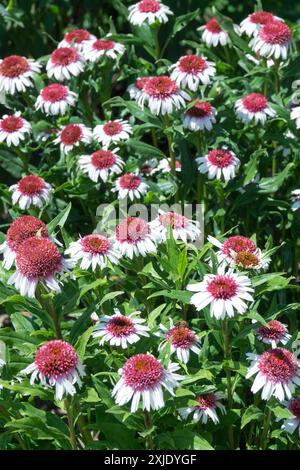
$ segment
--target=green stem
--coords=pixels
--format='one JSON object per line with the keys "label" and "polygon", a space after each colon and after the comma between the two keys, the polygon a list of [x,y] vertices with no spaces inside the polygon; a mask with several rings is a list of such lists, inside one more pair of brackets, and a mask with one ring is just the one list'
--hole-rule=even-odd
{"label": "green stem", "polygon": [[42,307],[43,308],[47,311],[52,320],[53,325],[56,337],[59,339],[62,339],[62,334],[61,329],[60,322],[57,316],[51,299],[43,297],[43,291],[41,286],[38,286],[37,291],[37,298]]}
{"label": "green stem", "polygon": [[72,450],[77,450],[77,445],[75,429],[74,422],[72,407],[71,401],[69,397],[66,397],[64,401],[67,414],[68,424],[70,435]]}
{"label": "green stem", "polygon": [[264,426],[262,435],[261,440],[261,449],[264,450],[267,448],[268,440],[269,429],[270,425],[271,417],[271,412],[272,414],[271,408],[266,406],[266,411],[265,415]]}
{"label": "green stem", "polygon": [[[224,345],[224,357],[226,361],[231,361],[231,350],[229,334],[228,320],[226,319],[222,321],[222,329]],[[230,367],[226,364],[225,370],[227,385],[227,406],[228,410],[232,410],[233,400],[232,385],[231,376],[231,372]],[[230,449],[234,449],[234,441],[233,428],[231,423],[228,428],[228,434]]]}
{"label": "green stem", "polygon": [[279,71],[280,61],[276,59],[274,68],[275,80],[275,93],[278,94],[279,94],[280,88],[280,78]]}
{"label": "green stem", "polygon": [[[144,410],[144,418],[145,426],[147,430],[150,430],[152,426],[152,421],[150,413],[146,410]],[[152,450],[154,449],[153,438],[152,440],[152,435],[150,432],[147,436],[146,442],[147,444],[147,450]]]}

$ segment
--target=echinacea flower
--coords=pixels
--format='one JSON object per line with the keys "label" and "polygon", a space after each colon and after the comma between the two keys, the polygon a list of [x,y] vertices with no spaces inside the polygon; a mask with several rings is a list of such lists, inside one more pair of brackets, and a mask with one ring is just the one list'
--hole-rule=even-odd
{"label": "echinacea flower", "polygon": [[185,87],[192,91],[196,92],[200,84],[208,85],[211,81],[211,77],[215,75],[216,71],[214,63],[206,60],[206,58],[191,54],[181,57],[176,64],[172,65],[170,69],[172,70],[171,79],[176,81],[177,85],[180,87]]}
{"label": "echinacea flower", "polygon": [[50,84],[41,90],[40,94],[37,99],[35,104],[35,108],[42,111],[47,115],[64,115],[70,106],[75,106],[76,101],[77,97],[76,93],[69,90],[67,86],[60,84]]}
{"label": "echinacea flower", "polygon": [[191,297],[190,303],[195,306],[198,311],[210,305],[210,315],[218,319],[233,318],[236,309],[239,314],[244,314],[247,308],[247,303],[244,301],[253,302],[254,300],[251,294],[254,290],[251,286],[251,281],[247,276],[239,273],[234,273],[230,271],[226,272],[220,268],[218,274],[206,274],[202,282],[188,285],[187,289],[193,292],[197,292]]}
{"label": "echinacea flower", "polygon": [[56,277],[57,274],[61,274],[73,267],[72,263],[64,259],[55,245],[50,239],[38,236],[34,236],[25,240],[18,248],[16,254],[16,271],[8,280],[8,285],[13,285],[19,290],[21,295],[35,298],[35,292],[39,282],[44,284],[50,289],[58,293],[62,291]]}
{"label": "echinacea flower", "polygon": [[83,57],[75,48],[69,47],[61,47],[54,50],[51,54],[50,58],[47,63],[46,68],[48,77],[50,78],[54,77],[58,81],[70,80],[72,77],[76,77],[84,71],[84,67],[85,61]]}
{"label": "echinacea flower", "polygon": [[106,315],[100,317],[99,322],[95,327],[93,335],[94,338],[100,338],[99,346],[107,342],[112,346],[118,346],[124,349],[137,342],[140,340],[140,336],[148,337],[149,328],[143,324],[146,320],[140,318],[140,311],[136,311],[128,315],[123,315],[115,308],[115,312],[112,316]]}
{"label": "echinacea flower", "polygon": [[82,51],[85,41],[95,40],[97,38],[88,31],[84,29],[75,29],[66,33],[63,40],[59,43],[59,47],[73,47],[79,51],[79,52],[83,52]]}
{"label": "echinacea flower", "polygon": [[132,128],[128,122],[120,119],[112,120],[102,124],[96,126],[93,131],[93,135],[95,140],[100,143],[104,146],[108,146],[112,143],[118,142],[122,140],[127,140],[130,138],[130,134],[132,134]]}
{"label": "echinacea flower", "polygon": [[[170,173],[172,169],[171,166],[171,159],[165,158],[161,160],[160,160],[157,166],[153,169],[152,173],[160,172],[165,173]],[[182,168],[182,165],[180,160],[179,159],[175,159],[175,171],[177,172],[181,172]]]}
{"label": "echinacea flower", "polygon": [[216,121],[215,117],[217,113],[215,108],[208,102],[202,101],[197,99],[192,102],[193,106],[188,109],[185,113],[183,117],[183,126],[188,129],[192,131],[197,131],[206,129],[211,130],[213,126],[212,126]]}
{"label": "echinacea flower", "polygon": [[189,241],[193,241],[200,236],[201,232],[198,220],[197,222],[190,219],[183,215],[173,211],[165,212],[159,209],[159,214],[150,224],[153,230],[157,232],[158,238],[162,241],[167,241],[169,228],[171,226],[174,239],[177,240],[179,239],[186,243]]}
{"label": "echinacea flower", "polygon": [[128,8],[129,12],[128,20],[134,25],[141,26],[145,22],[151,25],[156,22],[163,23],[168,22],[168,16],[173,15],[173,13],[168,6],[164,5],[160,0],[142,0]]}
{"label": "echinacea flower", "polygon": [[295,120],[296,128],[299,129],[300,127],[300,106],[294,106],[291,111],[290,118],[293,120]]}
{"label": "echinacea flower", "polygon": [[251,123],[253,120],[255,124],[259,123],[264,124],[268,118],[273,118],[276,114],[275,110],[269,105],[266,97],[259,93],[251,93],[242,98],[237,100],[235,104],[236,115],[242,122],[247,123]]}
{"label": "echinacea flower", "polygon": [[286,24],[281,21],[277,20],[273,20],[272,22],[269,22],[262,26],[259,30],[254,36],[249,45],[254,51],[264,57],[268,58],[272,57],[275,59],[287,60],[288,51],[292,40],[292,31]]}
{"label": "echinacea flower", "polygon": [[202,39],[208,47],[212,46],[215,47],[219,44],[223,46],[227,45],[230,41],[228,33],[222,29],[219,23],[216,18],[212,17],[205,25],[199,28],[199,30],[203,30]]}
{"label": "echinacea flower", "polygon": [[199,169],[200,173],[208,173],[208,178],[211,179],[215,178],[220,180],[223,177],[226,182],[235,177],[236,171],[240,163],[240,161],[232,151],[226,148],[222,148],[209,151],[207,155],[203,157],[198,157],[196,160],[199,165]]}
{"label": "echinacea flower", "polygon": [[51,192],[53,187],[42,178],[38,176],[34,175],[29,175],[22,178],[18,183],[13,185],[9,187],[9,191],[12,192],[12,200],[13,204],[18,204],[22,210],[28,209],[32,206],[41,207],[49,202]]}
{"label": "echinacea flower", "polygon": [[109,57],[113,60],[117,59],[119,55],[120,56],[124,54],[125,50],[125,46],[112,40],[108,39],[98,39],[94,40],[88,41],[83,45],[83,54],[86,60],[93,62],[96,62],[105,57]]}
{"label": "echinacea flower", "polygon": [[258,248],[257,248],[255,252],[249,251],[239,251],[238,253],[232,252],[231,254],[233,259],[230,265],[234,267],[242,268],[244,270],[255,270],[253,271],[267,270],[272,259],[269,257]]}
{"label": "echinacea flower", "polygon": [[218,408],[222,414],[226,414],[226,409],[224,405],[219,401],[225,396],[220,392],[213,392],[199,395],[195,400],[200,404],[179,409],[179,412],[183,419],[187,419],[190,414],[193,413],[193,422],[197,424],[200,420],[205,425],[210,417],[214,424],[219,424],[219,419],[217,413]]}
{"label": "echinacea flower", "polygon": [[82,124],[72,123],[65,126],[58,131],[56,139],[54,141],[55,144],[60,144],[60,148],[62,152],[66,154],[72,151],[76,147],[77,147],[81,144],[87,144],[91,143],[92,139],[92,132],[89,128]]}
{"label": "echinacea flower", "polygon": [[16,112],[15,114],[11,115],[3,115],[0,121],[0,142],[5,142],[9,148],[12,144],[14,146],[19,146],[20,142],[24,140],[26,135],[31,133],[31,126],[29,122],[22,117],[20,112]]}
{"label": "echinacea flower", "polygon": [[30,215],[24,215],[14,220],[8,229],[6,237],[6,241],[0,245],[0,253],[3,253],[4,260],[3,261],[3,267],[8,270],[10,269],[14,262],[16,257],[16,253],[20,245],[27,239],[35,236],[39,236],[44,238],[48,238],[49,234],[46,225],[42,221],[35,217]]}
{"label": "echinacea flower", "polygon": [[142,409],[148,411],[161,409],[164,405],[164,400],[163,391],[164,387],[171,395],[174,395],[174,389],[180,386],[178,382],[182,377],[176,373],[179,367],[177,364],[169,363],[168,367],[164,368],[160,362],[152,355],[148,354],[139,354],[130,357],[119,371],[121,377],[113,389],[112,395],[115,399],[117,404],[121,406],[131,401],[131,412],[137,412],[141,398],[142,400]]}
{"label": "echinacea flower", "polygon": [[300,436],[300,397],[296,397],[298,398],[295,398],[290,401],[283,401],[282,404],[286,406],[293,416],[284,420],[284,422],[281,427],[281,429],[291,434],[293,434],[296,429],[298,428],[299,438]]}
{"label": "echinacea flower", "polygon": [[219,264],[225,265],[230,264],[234,261],[234,255],[243,252],[253,253],[254,254],[257,250],[257,246],[250,238],[239,235],[232,236],[226,239],[223,243],[215,238],[209,235],[207,240],[219,249],[216,254],[218,259]]}
{"label": "echinacea flower", "polygon": [[172,113],[174,110],[182,108],[186,105],[186,101],[190,101],[190,96],[185,92],[179,88],[175,81],[165,75],[154,77],[149,77],[145,84],[137,102],[143,110],[146,101],[151,112],[156,115],[163,115]]}
{"label": "echinacea flower", "polygon": [[129,197],[130,201],[141,198],[145,193],[146,195],[148,188],[148,184],[144,183],[141,177],[133,173],[126,173],[121,176],[116,180],[115,185],[112,189],[112,191],[117,192],[119,199],[123,199]]}
{"label": "echinacea flower", "polygon": [[247,358],[252,361],[247,373],[246,378],[249,378],[256,374],[257,374],[250,390],[255,394],[262,389],[261,399],[268,400],[274,395],[279,401],[283,401],[286,396],[289,400],[294,392],[295,384],[299,386],[300,384],[300,374],[299,363],[294,355],[289,351],[283,348],[278,347],[266,351],[260,355],[249,353],[247,354]]}
{"label": "echinacea flower", "polygon": [[0,92],[13,95],[17,92],[25,92],[27,88],[32,87],[34,83],[33,82],[34,75],[40,71],[41,65],[34,61],[21,56],[16,55],[12,55],[0,60]]}
{"label": "echinacea flower", "polygon": [[166,344],[170,341],[170,350],[171,354],[176,353],[178,360],[186,364],[190,358],[190,351],[194,352],[195,354],[199,355],[200,351],[200,341],[197,337],[194,331],[187,327],[187,324],[184,322],[179,322],[174,324],[172,319],[170,317],[169,322],[169,328],[167,328],[162,324],[160,324],[160,329],[161,331],[157,333],[157,335],[164,338],[160,344],[158,350],[162,351]]}
{"label": "echinacea flower", "polygon": [[30,380],[32,386],[37,378],[44,387],[51,387],[55,388],[55,398],[60,401],[64,395],[69,395],[73,396],[76,392],[75,383],[80,387],[82,384],[81,379],[85,374],[84,367],[81,362],[76,351],[72,345],[62,340],[53,340],[47,342],[38,349],[36,353],[34,362],[19,373],[22,375],[31,375]]}
{"label": "echinacea flower", "polygon": [[291,194],[292,194],[293,198],[292,211],[295,211],[299,209],[300,207],[300,189],[295,189],[297,190],[293,190]]}
{"label": "echinacea flower", "polygon": [[257,33],[261,27],[274,21],[275,20],[279,20],[281,19],[269,12],[261,11],[257,11],[251,14],[250,14],[242,21],[240,25],[240,29],[241,33],[246,33],[246,35],[250,37]]}
{"label": "echinacea flower", "polygon": [[76,264],[80,260],[80,268],[86,270],[91,266],[94,272],[98,265],[103,270],[106,266],[108,261],[114,263],[118,263],[119,254],[114,245],[114,241],[106,237],[99,234],[92,234],[83,237],[74,242],[71,242],[69,248],[65,252],[66,255],[70,255],[72,263]]}
{"label": "echinacea flower", "polygon": [[131,259],[135,256],[142,255],[140,256],[145,256],[149,253],[156,252],[157,235],[152,229],[150,224],[143,219],[136,217],[129,217],[125,219],[122,219],[116,228],[115,233],[116,245],[123,256],[127,256]]}
{"label": "echinacea flower", "polygon": [[255,332],[259,340],[260,340],[267,344],[271,344],[272,348],[276,348],[278,343],[282,343],[284,346],[288,342],[291,336],[288,332],[287,325],[284,324],[277,320],[271,320],[265,325],[260,326]]}
{"label": "echinacea flower", "polygon": [[121,174],[124,163],[122,159],[115,153],[120,149],[116,148],[112,151],[106,149],[96,150],[93,154],[89,155],[84,155],[79,158],[79,165],[83,172],[87,174],[92,181],[97,182],[100,178],[105,183],[111,175],[116,174]]}
{"label": "echinacea flower", "polygon": [[138,100],[144,88],[145,84],[149,77],[141,77],[137,79],[133,84],[129,85],[128,90],[129,95],[131,99],[133,99]]}

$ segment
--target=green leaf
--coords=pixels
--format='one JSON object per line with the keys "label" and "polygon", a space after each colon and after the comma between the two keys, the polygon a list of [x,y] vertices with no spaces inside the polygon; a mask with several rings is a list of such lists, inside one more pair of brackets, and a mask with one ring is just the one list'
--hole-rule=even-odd
{"label": "green leaf", "polygon": [[147,159],[156,158],[161,159],[165,158],[165,154],[157,148],[151,145],[145,143],[138,140],[133,139],[129,139],[126,143],[134,152],[139,154],[144,158],[146,157]]}
{"label": "green leaf", "polygon": [[62,227],[63,227],[66,222],[72,207],[72,204],[70,203],[47,225],[47,226],[49,234],[52,234],[56,228],[57,226]]}
{"label": "green leaf", "polygon": [[76,349],[80,359],[81,359],[82,362],[84,359],[86,348],[86,347],[91,335],[92,335],[94,328],[94,326],[92,326],[80,337],[75,346],[75,350]]}
{"label": "green leaf", "polygon": [[252,421],[259,421],[263,422],[263,418],[264,414],[263,413],[259,408],[254,405],[251,405],[249,408],[248,407],[242,417],[241,422],[241,429],[243,429],[246,425]]}

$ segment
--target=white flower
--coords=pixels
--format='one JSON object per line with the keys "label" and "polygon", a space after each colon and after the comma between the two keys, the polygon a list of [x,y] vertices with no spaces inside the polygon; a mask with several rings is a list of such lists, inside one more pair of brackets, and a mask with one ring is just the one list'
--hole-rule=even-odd
{"label": "white flower", "polygon": [[34,61],[21,56],[16,55],[12,55],[0,60],[0,92],[13,95],[17,92],[25,92],[27,88],[32,87],[34,83],[33,82],[34,75],[40,71],[41,65]]}
{"label": "white flower", "polygon": [[126,173],[120,177],[116,180],[115,185],[112,189],[113,192],[118,192],[118,198],[123,199],[128,197],[132,202],[135,198],[137,199],[141,198],[145,194],[146,194],[148,189],[148,185],[142,181],[141,177],[133,173]]}
{"label": "white flower", "polygon": [[72,47],[76,49],[80,52],[82,52],[84,45],[86,41],[95,40],[97,38],[88,31],[83,29],[75,29],[66,33],[63,40],[59,43],[59,47]]}
{"label": "white flower", "polygon": [[223,31],[219,24],[217,20],[213,17],[203,26],[199,28],[199,30],[203,30],[202,39],[209,47],[211,46],[215,47],[219,44],[223,46],[227,45],[230,41],[229,34],[225,31]]}
{"label": "white flower", "polygon": [[164,23],[168,22],[168,16],[173,14],[169,7],[161,3],[160,0],[142,0],[137,3],[133,5],[128,8],[129,12],[129,21],[134,25],[141,26],[145,22],[152,24],[157,21],[160,23]]}
{"label": "white flower", "polygon": [[60,148],[63,153],[67,154],[82,143],[87,144],[91,143],[92,139],[92,132],[89,128],[82,124],[70,123],[62,128],[57,134],[57,136],[53,143],[60,144]]}
{"label": "white flower", "polygon": [[76,77],[84,71],[85,60],[75,48],[69,47],[61,47],[54,50],[51,55],[47,63],[46,68],[49,79],[53,77],[59,81],[69,80],[73,77]]}
{"label": "white flower", "polygon": [[103,149],[95,151],[92,155],[84,155],[79,158],[79,165],[83,172],[87,174],[92,181],[97,182],[100,178],[105,183],[111,175],[116,174],[121,174],[124,163],[122,159],[115,153],[120,149],[115,147],[114,151]]}
{"label": "white flower", "polygon": [[152,253],[157,251],[156,245],[158,242],[156,233],[152,229],[149,223],[143,219],[136,217],[129,217],[125,219],[122,219],[116,228],[115,235],[117,248],[121,251],[122,256],[126,256],[131,259],[135,256],[141,255],[145,257],[148,253]]}
{"label": "white flower", "polygon": [[294,355],[286,349],[277,347],[266,351],[259,356],[259,355],[248,353],[247,358],[252,361],[247,373],[246,378],[249,378],[254,375],[257,374],[252,386],[251,390],[254,394],[262,389],[261,399],[268,400],[274,395],[278,400],[283,401],[286,395],[289,400],[294,392],[294,384],[300,386],[300,376],[299,363]]}
{"label": "white flower", "polygon": [[196,293],[191,298],[191,303],[195,306],[198,311],[201,310],[210,304],[210,314],[217,319],[223,319],[227,316],[230,318],[234,316],[236,309],[239,314],[244,314],[247,308],[245,301],[251,302],[255,301],[250,293],[254,291],[251,287],[250,279],[246,276],[239,273],[227,272],[223,269],[219,267],[218,274],[206,274],[202,282],[188,285],[187,289]]}
{"label": "white flower", "polygon": [[273,118],[276,114],[275,110],[268,104],[266,97],[259,93],[252,93],[247,95],[243,98],[236,101],[235,105],[236,115],[242,122],[247,123],[251,123],[253,120],[255,124],[259,123],[264,124],[268,118]]}
{"label": "white flower", "polygon": [[278,59],[286,60],[288,52],[292,39],[292,32],[290,28],[283,22],[278,20],[273,21],[268,23],[261,27],[258,32],[256,32],[253,38],[250,42],[249,45],[254,51],[264,57]]}
{"label": "white flower", "polygon": [[276,348],[277,344],[280,343],[285,344],[290,340],[291,336],[288,332],[287,324],[284,324],[277,320],[272,320],[265,325],[260,326],[255,332],[259,340],[260,340],[267,344],[271,344],[272,348]]}
{"label": "white flower", "polygon": [[289,401],[283,401],[282,404],[285,405],[292,414],[295,417],[292,417],[285,419],[283,425],[282,423],[281,429],[282,429],[291,434],[293,434],[296,429],[298,428],[299,438],[300,436],[300,398],[298,397],[297,397],[288,402]]}
{"label": "white flower", "polygon": [[211,131],[213,124],[217,121],[215,117],[217,113],[216,110],[210,103],[197,99],[193,101],[193,106],[188,109],[185,113],[183,119],[183,126],[188,129],[192,131],[197,131],[206,129]]}
{"label": "white flower", "polygon": [[205,57],[201,57],[196,55],[188,55],[180,58],[178,62],[170,67],[170,70],[173,70],[171,74],[171,79],[176,81],[177,85],[180,87],[185,87],[192,91],[196,92],[200,84],[208,85],[211,81],[211,77],[215,75],[216,71],[214,63],[209,61]]}
{"label": "white flower", "polygon": [[137,101],[138,99],[141,95],[144,88],[145,84],[149,77],[141,77],[137,79],[133,84],[129,85],[128,89],[128,93],[129,93],[131,99],[135,99]]}
{"label": "white flower", "polygon": [[272,22],[275,20],[281,20],[278,17],[273,15],[272,13],[263,11],[257,11],[251,14],[250,14],[242,21],[240,25],[240,29],[241,33],[246,33],[246,35],[250,37],[252,36],[259,31],[260,27],[264,26],[264,25]]}
{"label": "white flower", "polygon": [[38,378],[43,386],[48,387],[55,387],[55,398],[60,401],[64,395],[69,395],[73,396],[76,393],[75,384],[82,385],[81,378],[85,375],[84,368],[74,348],[67,342],[60,340],[54,340],[46,343],[38,349],[33,363],[20,372],[21,376],[31,374],[30,383],[32,386],[37,378]]}
{"label": "white flower", "polygon": [[83,54],[86,60],[93,62],[96,62],[105,57],[108,57],[114,60],[119,56],[123,55],[125,51],[125,46],[109,39],[100,39],[96,40],[86,41],[83,48]]}
{"label": "white flower", "polygon": [[93,135],[95,140],[100,143],[104,146],[108,146],[112,143],[120,142],[118,141],[123,140],[127,140],[130,138],[130,134],[132,134],[132,128],[127,121],[119,119],[118,120],[110,121],[96,126],[93,131]]}
{"label": "white flower", "polygon": [[158,239],[161,239],[162,241],[166,241],[168,237],[169,227],[172,227],[173,236],[175,240],[179,239],[186,243],[189,241],[193,241],[200,236],[201,232],[200,227],[198,221],[194,221],[180,214],[173,211],[165,212],[159,209],[159,214],[150,224],[151,228],[157,233]]}
{"label": "white flower", "polygon": [[42,111],[47,115],[64,115],[70,106],[75,106],[76,101],[77,97],[76,93],[71,91],[65,86],[61,84],[51,84],[42,89],[37,99],[35,104],[35,108]]}
{"label": "white flower", "polygon": [[131,401],[131,412],[135,413],[138,409],[140,400],[142,399],[142,409],[151,410],[149,409],[158,410],[164,406],[164,400],[163,391],[164,387],[171,395],[174,395],[174,388],[179,386],[178,381],[183,377],[175,373],[179,367],[177,364],[169,363],[168,368],[164,368],[158,360],[153,356],[149,354],[139,354],[130,357],[119,371],[121,377],[113,389],[112,395],[115,399],[117,404],[121,406]]}
{"label": "white flower", "polygon": [[[165,159],[160,160],[157,166],[152,170],[152,174],[154,174],[158,172],[166,173],[170,173],[171,171],[171,160],[167,158],[163,158]],[[175,171],[177,172],[181,172],[182,166],[180,160],[176,159],[175,162]]]}
{"label": "white flower", "polygon": [[290,116],[291,119],[296,121],[296,126],[298,130],[300,127],[300,106],[296,106],[292,108]]}
{"label": "white flower", "polygon": [[299,209],[300,207],[300,189],[296,189],[298,190],[293,190],[291,194],[292,194],[294,200],[292,206],[292,210],[294,211]]}
{"label": "white flower", "polygon": [[146,101],[151,112],[156,115],[163,115],[172,113],[174,110],[179,109],[185,106],[186,102],[190,100],[190,97],[187,93],[180,89],[174,80],[167,76],[160,76],[156,77],[149,77],[144,86],[144,87],[137,100],[138,105],[143,109]]}
{"label": "white flower", "polygon": [[171,341],[170,345],[170,349],[171,353],[177,352],[176,353],[178,360],[188,364],[190,357],[190,351],[194,352],[195,354],[199,355],[200,351],[200,341],[197,337],[195,332],[187,327],[187,324],[184,322],[179,322],[174,325],[173,320],[169,317],[169,328],[167,328],[162,324],[159,325],[161,330],[156,335],[164,338],[160,344],[158,350],[162,351],[168,342]]}
{"label": "white flower", "polygon": [[28,209],[32,206],[35,206],[41,208],[44,204],[48,204],[52,190],[52,186],[48,183],[42,178],[38,176],[33,175],[29,175],[24,177],[16,184],[9,187],[9,191],[12,192],[12,200],[13,204],[18,204],[22,210]]}
{"label": "white flower", "polygon": [[219,419],[217,413],[218,408],[222,414],[226,414],[226,409],[224,405],[220,401],[220,399],[224,398],[224,394],[220,392],[214,392],[200,395],[195,400],[200,404],[198,405],[182,408],[178,410],[183,419],[187,419],[187,417],[193,412],[193,422],[196,423],[200,421],[205,425],[210,417],[214,424],[219,424]]}
{"label": "white flower", "polygon": [[24,140],[26,135],[31,133],[31,126],[29,122],[22,118],[20,112],[16,112],[15,114],[11,115],[3,115],[0,121],[0,142],[6,142],[8,147],[12,146],[10,145],[17,146],[21,143],[20,142]]}
{"label": "white flower", "polygon": [[87,270],[91,265],[94,272],[98,266],[103,270],[107,265],[108,261],[115,264],[118,262],[120,255],[115,246],[115,242],[99,234],[90,234],[74,242],[71,242],[69,247],[65,252],[66,255],[70,255],[72,263],[76,264],[80,260],[80,268]]}
{"label": "white flower", "polygon": [[105,315],[99,319],[99,323],[95,327],[93,335],[94,338],[100,338],[99,346],[107,342],[112,346],[118,346],[124,349],[137,342],[140,340],[140,336],[148,337],[149,328],[143,324],[146,320],[140,318],[140,311],[136,311],[128,315],[122,315],[118,309],[115,309],[115,313],[111,316]]}
{"label": "white flower", "polygon": [[235,177],[236,171],[240,163],[240,161],[232,151],[224,147],[224,148],[217,149],[209,151],[207,155],[203,157],[199,157],[195,160],[199,165],[199,171],[202,173],[208,173],[208,178],[211,179],[215,178],[220,180],[223,175],[225,182],[226,182]]}

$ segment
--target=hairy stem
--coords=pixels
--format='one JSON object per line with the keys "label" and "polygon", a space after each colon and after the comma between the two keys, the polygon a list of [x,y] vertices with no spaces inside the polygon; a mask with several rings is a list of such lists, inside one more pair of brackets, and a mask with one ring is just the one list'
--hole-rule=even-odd
{"label": "hairy stem", "polygon": [[[152,421],[151,416],[149,411],[145,410],[144,411],[144,418],[145,426],[147,430],[150,430],[152,426]],[[147,450],[153,450],[154,448],[153,442],[152,435],[150,432],[147,436],[146,442],[147,446]]]}

